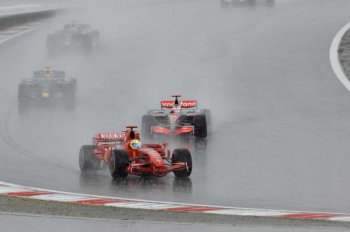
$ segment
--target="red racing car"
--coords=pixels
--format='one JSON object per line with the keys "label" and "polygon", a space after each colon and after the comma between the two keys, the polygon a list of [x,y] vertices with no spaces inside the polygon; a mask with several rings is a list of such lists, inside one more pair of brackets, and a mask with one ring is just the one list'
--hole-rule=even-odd
{"label": "red racing car", "polygon": [[168,144],[142,144],[140,141],[140,136],[138,132],[133,129],[137,126],[127,126],[127,130],[120,133],[97,133],[93,138],[93,145],[83,145],[80,150],[79,157],[79,165],[82,172],[93,171],[109,167],[110,173],[113,178],[126,178],[128,174],[142,176],[154,176],[161,177],[166,175],[170,172],[173,172],[176,177],[189,177],[192,171],[192,159],[189,150],[185,149],[175,149],[170,156],[170,150],[166,149]]}

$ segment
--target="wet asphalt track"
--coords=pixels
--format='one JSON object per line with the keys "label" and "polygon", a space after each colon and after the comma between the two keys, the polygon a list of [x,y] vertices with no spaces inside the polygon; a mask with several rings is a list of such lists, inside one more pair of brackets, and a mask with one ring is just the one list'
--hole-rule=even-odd
{"label": "wet asphalt track", "polygon": [[[51,27],[2,46],[0,56],[0,111],[1,115],[0,168],[1,180],[26,185],[65,191],[145,199],[260,208],[345,212],[350,213],[350,125],[348,121],[350,114],[350,95],[334,76],[328,61],[329,45],[337,30],[350,20],[349,10],[350,2],[345,0],[276,1],[275,7],[237,8],[222,10],[218,1],[150,1],[140,0],[129,3],[122,2],[113,7],[105,5],[57,19]],[[94,132],[120,130],[128,123],[140,123],[141,115],[148,109],[158,107],[159,101],[174,92],[199,100],[201,106],[212,109],[213,127],[207,151],[193,154],[194,166],[193,174],[189,180],[176,180],[172,174],[164,178],[143,179],[131,177],[126,180],[112,181],[107,172],[89,176],[81,176],[78,164],[78,151],[81,145],[89,143]],[[42,111],[20,118],[17,113],[16,97],[18,84],[21,79],[30,75],[32,71],[48,64],[64,69],[70,74],[77,77],[79,105],[74,113],[64,113],[56,111]],[[93,55],[87,56],[73,54],[49,59],[45,52],[45,35],[72,18],[80,18],[101,30],[102,46]]]}

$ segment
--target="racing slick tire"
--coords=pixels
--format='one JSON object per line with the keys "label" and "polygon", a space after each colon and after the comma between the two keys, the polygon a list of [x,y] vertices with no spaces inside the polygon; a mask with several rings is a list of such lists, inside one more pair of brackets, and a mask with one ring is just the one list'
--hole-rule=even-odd
{"label": "racing slick tire", "polygon": [[81,170],[83,173],[91,171],[96,171],[98,168],[98,164],[99,160],[93,155],[93,149],[96,147],[93,145],[83,145],[80,150],[79,155],[79,166]]}
{"label": "racing slick tire", "polygon": [[141,130],[141,134],[144,140],[145,139],[151,139],[153,136],[151,129],[155,124],[154,119],[152,115],[143,115],[142,119]]}
{"label": "racing slick tire", "polygon": [[193,119],[194,133],[194,134],[196,138],[200,138],[202,139],[207,137],[207,126],[206,115],[202,114],[198,114],[200,115],[195,115]]}
{"label": "racing slick tire", "polygon": [[192,159],[190,151],[187,149],[175,149],[173,152],[171,160],[172,160],[172,163],[182,162],[186,162],[187,164],[187,169],[176,171],[174,171],[174,174],[176,177],[185,178],[190,176],[192,171]]}
{"label": "racing slick tire", "polygon": [[122,178],[126,178],[128,175],[128,173],[126,169],[128,167],[129,163],[128,153],[126,151],[122,150],[114,150],[110,160],[109,167],[110,173],[113,179]]}

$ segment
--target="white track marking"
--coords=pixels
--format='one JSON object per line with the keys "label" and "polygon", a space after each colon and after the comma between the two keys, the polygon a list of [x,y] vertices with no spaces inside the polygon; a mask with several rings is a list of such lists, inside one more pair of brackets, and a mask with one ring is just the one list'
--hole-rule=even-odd
{"label": "white track marking", "polygon": [[329,219],[329,220],[334,221],[346,222],[350,222],[350,217],[348,216],[344,217],[337,217]]}
{"label": "white track marking", "polygon": [[129,208],[148,209],[159,210],[164,209],[175,208],[182,207],[180,206],[169,204],[162,204],[143,202],[132,202],[128,203],[122,202],[120,203],[109,203],[105,204],[105,206],[109,206],[125,208]]}
{"label": "white track marking", "polygon": [[330,60],[332,68],[340,82],[350,91],[350,82],[349,80],[346,76],[340,63],[339,58],[338,50],[342,39],[345,34],[350,28],[350,23],[348,23],[337,33],[332,42],[330,49]]}
{"label": "white track marking", "polygon": [[17,192],[25,192],[28,191],[22,188],[15,187],[9,186],[0,186],[0,194],[6,193]]}
{"label": "white track marking", "polygon": [[223,210],[216,210],[208,213],[216,214],[227,215],[250,216],[260,216],[271,217],[283,215],[288,214],[291,212],[285,211],[277,211],[279,210],[273,211],[267,210],[263,210],[255,209],[257,210],[251,209],[253,210],[239,209],[227,209]]}
{"label": "white track marking", "polygon": [[[83,200],[87,200],[87,198],[88,197],[80,196],[70,195],[57,193],[55,194],[43,195],[33,196],[29,198],[33,199],[49,201],[70,202],[80,201]],[[89,198],[88,200],[95,199],[97,198]]]}

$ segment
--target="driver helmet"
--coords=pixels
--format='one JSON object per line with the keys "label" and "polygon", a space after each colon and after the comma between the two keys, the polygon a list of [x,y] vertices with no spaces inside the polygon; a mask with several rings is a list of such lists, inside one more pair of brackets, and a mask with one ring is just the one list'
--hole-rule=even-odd
{"label": "driver helmet", "polygon": [[130,147],[133,149],[141,149],[142,148],[142,144],[140,140],[136,139],[132,140],[130,143]]}

